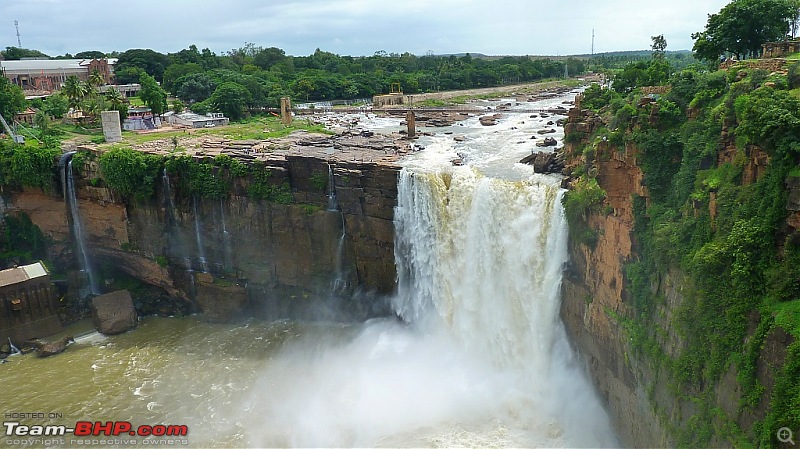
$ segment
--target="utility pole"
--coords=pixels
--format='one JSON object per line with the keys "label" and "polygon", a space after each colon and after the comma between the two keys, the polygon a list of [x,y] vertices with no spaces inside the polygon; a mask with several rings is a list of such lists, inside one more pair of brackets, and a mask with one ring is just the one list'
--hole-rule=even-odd
{"label": "utility pole", "polygon": [[17,20],[14,20],[14,24],[16,29],[16,34],[18,42],[18,48],[22,48],[21,43],[19,29]]}

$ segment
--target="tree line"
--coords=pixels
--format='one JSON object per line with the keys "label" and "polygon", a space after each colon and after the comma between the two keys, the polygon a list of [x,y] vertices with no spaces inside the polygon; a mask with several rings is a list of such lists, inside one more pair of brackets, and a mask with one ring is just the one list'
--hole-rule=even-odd
{"label": "tree line", "polygon": [[[219,55],[206,48],[200,50],[194,45],[175,53],[162,53],[149,49],[132,49],[116,54],[104,54],[96,50],[77,53],[74,57],[116,56],[115,76],[119,84],[140,82],[143,74],[155,79],[165,91],[198,110],[219,110],[235,118],[241,116],[246,108],[277,107],[282,96],[308,101],[367,98],[377,94],[388,93],[391,83],[400,83],[405,93],[415,93],[485,87],[534,81],[549,78],[584,73],[587,68],[587,60],[576,58],[557,60],[524,56],[510,56],[494,58],[480,58],[466,54],[462,56],[415,55],[408,53],[397,54],[380,51],[365,57],[343,56],[318,49],[310,56],[289,56],[280,48],[259,46],[250,43]],[[6,59],[46,55],[38,51],[8,47],[3,54]],[[237,103],[243,107],[230,107]]]}

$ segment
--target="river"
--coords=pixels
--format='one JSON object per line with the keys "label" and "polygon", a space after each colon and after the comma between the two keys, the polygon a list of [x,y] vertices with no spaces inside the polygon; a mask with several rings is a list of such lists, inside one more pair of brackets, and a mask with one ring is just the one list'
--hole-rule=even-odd
{"label": "river", "polygon": [[[474,117],[419,140],[427,148],[407,158],[401,175],[395,221],[395,259],[398,269],[398,295],[392,300],[399,319],[376,319],[358,324],[247,321],[241,324],[208,324],[198,317],[143,319],[136,331],[108,338],[95,334],[80,338],[65,353],[49,359],[15,356],[0,367],[3,412],[59,414],[54,418],[18,420],[30,424],[71,424],[77,421],[129,421],[134,424],[188,425],[189,436],[169,439],[173,443],[201,447],[615,447],[619,444],[579,359],[573,354],[558,316],[562,269],[567,260],[567,229],[560,202],[563,191],[556,176],[534,174],[531,168],[515,163],[535,147],[529,136],[555,118],[532,118],[525,114],[510,114],[493,127],[482,127]],[[517,107],[549,107],[565,99],[561,98]],[[378,129],[398,123],[376,120],[366,123]],[[157,442],[159,438],[130,437],[140,445]],[[459,152],[468,164],[455,167],[450,162]],[[78,446],[69,435],[59,446]]]}

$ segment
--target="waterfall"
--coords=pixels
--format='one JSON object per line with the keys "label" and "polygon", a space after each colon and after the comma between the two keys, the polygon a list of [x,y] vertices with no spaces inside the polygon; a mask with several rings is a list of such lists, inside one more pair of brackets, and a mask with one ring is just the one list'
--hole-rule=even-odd
{"label": "waterfall", "polygon": [[328,181],[327,186],[328,208],[329,211],[335,211],[339,209],[336,195],[336,191],[334,182],[334,178],[332,168],[330,164],[328,164]]}
{"label": "waterfall", "polygon": [[229,231],[227,229],[225,213],[224,206],[224,200],[220,199],[219,203],[220,207],[221,220],[223,244],[224,256],[224,268],[227,270],[233,270],[233,252],[231,238]]}
{"label": "waterfall", "polygon": [[486,177],[467,167],[452,172],[416,173],[403,169],[399,182],[398,205],[395,216],[396,238],[395,252],[398,271],[398,294],[395,300],[395,310],[407,322],[425,325],[442,324],[470,350],[475,350],[502,365],[526,363],[532,372],[544,372],[558,322],[559,294],[562,268],[567,259],[567,233],[560,202],[561,190],[556,184],[510,181]]}
{"label": "waterfall", "polygon": [[346,238],[346,228],[344,214],[340,209],[338,204],[332,166],[328,163],[328,181],[327,185],[328,211],[333,212],[339,211],[342,230],[337,242],[337,250],[334,263],[334,276],[331,285],[331,291],[333,295],[342,295],[346,294],[347,286],[347,274],[344,267],[344,253]]}
{"label": "waterfall", "polygon": [[191,282],[192,292],[196,290],[193,265],[191,259],[186,253],[186,248],[182,237],[178,227],[177,211],[175,205],[171,186],[171,182],[165,166],[162,172],[162,181],[167,210],[172,219],[175,226],[171,234],[175,237],[176,241],[177,249],[184,264],[186,272]]}
{"label": "waterfall", "polygon": [[75,153],[75,150],[62,155],[59,162],[59,166],[62,178],[62,187],[72,222],[72,229],[77,245],[79,263],[82,271],[86,274],[88,281],[91,294],[95,295],[99,295],[100,291],[90,259],[88,250],[86,246],[86,239],[80,215],[72,168],[72,157]]}
{"label": "waterfall", "polygon": [[336,255],[334,276],[331,287],[332,294],[337,295],[342,295],[346,294],[347,286],[347,274],[344,268],[344,252],[346,237],[346,229],[344,217],[344,213],[340,211],[342,231],[337,244],[337,251]]}
{"label": "waterfall", "polygon": [[208,272],[208,265],[207,260],[205,256],[201,232],[201,224],[197,206],[198,201],[197,196],[193,196],[193,211],[194,221],[195,235],[198,251],[199,259],[203,272],[206,273]]}

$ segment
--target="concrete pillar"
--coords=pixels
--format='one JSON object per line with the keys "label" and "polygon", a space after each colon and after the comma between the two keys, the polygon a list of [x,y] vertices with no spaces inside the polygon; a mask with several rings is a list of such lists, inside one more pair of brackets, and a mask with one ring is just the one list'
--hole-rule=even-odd
{"label": "concrete pillar", "polygon": [[111,111],[101,111],[101,120],[104,136],[106,142],[118,142],[122,140],[121,131],[121,127],[119,117],[119,111],[115,110]]}
{"label": "concrete pillar", "polygon": [[280,101],[281,119],[281,123],[285,125],[290,125],[292,122],[290,99],[289,97],[282,97]]}
{"label": "concrete pillar", "polygon": [[412,111],[408,111],[406,115],[407,129],[408,132],[407,135],[410,138],[415,136],[416,127],[415,124],[415,115]]}

